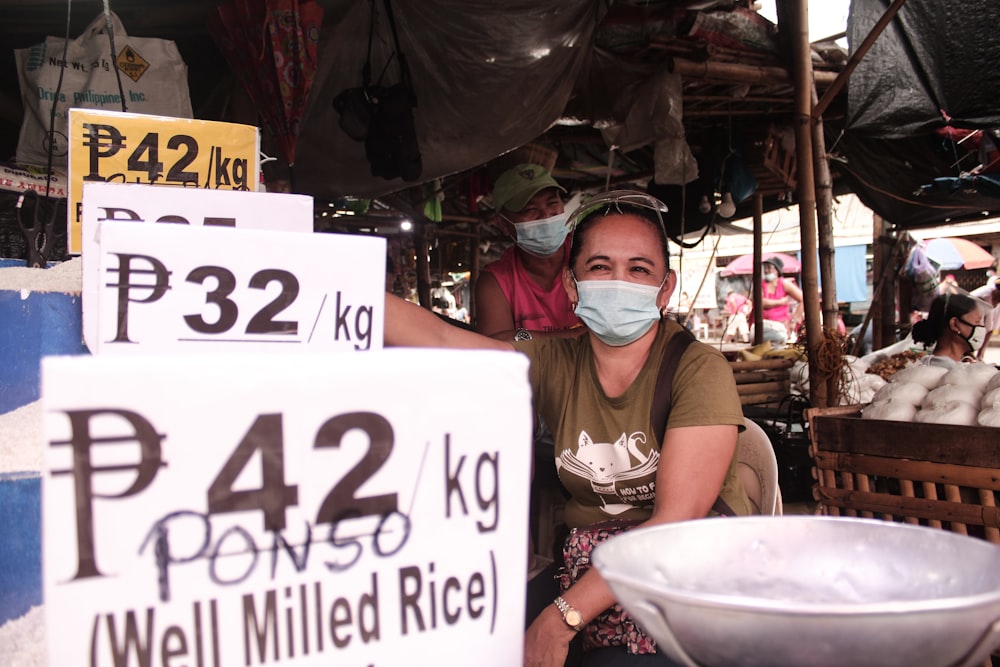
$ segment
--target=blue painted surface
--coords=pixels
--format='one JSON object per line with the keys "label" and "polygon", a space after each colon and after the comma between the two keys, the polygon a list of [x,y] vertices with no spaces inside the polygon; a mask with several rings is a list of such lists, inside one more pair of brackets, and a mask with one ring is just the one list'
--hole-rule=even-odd
{"label": "blue painted surface", "polygon": [[82,297],[78,294],[26,291],[23,298],[21,290],[0,290],[0,413],[8,412],[40,399],[40,365],[42,356],[82,354],[88,353],[82,334]]}
{"label": "blue painted surface", "polygon": [[42,603],[40,476],[37,472],[0,474],[0,507],[3,511],[0,515],[0,625],[23,615],[33,607]]}

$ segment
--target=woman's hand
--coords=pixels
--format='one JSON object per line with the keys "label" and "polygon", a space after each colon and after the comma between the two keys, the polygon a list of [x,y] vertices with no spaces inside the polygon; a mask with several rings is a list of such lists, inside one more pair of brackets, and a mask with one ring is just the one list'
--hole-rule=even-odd
{"label": "woman's hand", "polygon": [[575,633],[565,623],[561,615],[554,605],[550,605],[536,617],[525,634],[524,667],[563,667],[567,656],[569,644]]}

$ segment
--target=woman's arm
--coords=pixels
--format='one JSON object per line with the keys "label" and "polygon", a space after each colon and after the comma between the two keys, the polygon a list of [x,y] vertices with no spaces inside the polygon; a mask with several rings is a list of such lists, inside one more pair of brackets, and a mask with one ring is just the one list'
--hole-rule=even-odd
{"label": "woman's arm", "polygon": [[496,340],[448,323],[433,313],[417,305],[390,294],[385,293],[384,341],[386,346],[448,348],[457,349],[493,349],[510,351],[514,349],[512,342]]}
{"label": "woman's arm", "polygon": [[[668,430],[663,445],[656,478],[656,498],[653,515],[643,526],[705,517],[718,497],[737,446],[738,427],[729,425],[679,427]],[[574,633],[564,622],[561,614],[554,605],[549,605],[532,623],[526,635],[525,666],[561,667]],[[592,620],[615,602],[613,594],[596,569],[591,569],[562,595],[568,604],[580,611],[586,621]]]}
{"label": "woman's arm", "polygon": [[476,283],[476,316],[475,327],[477,332],[487,336],[493,336],[501,332],[513,332],[515,324],[511,306],[504,295],[495,276],[489,272],[481,272]]}
{"label": "woman's arm", "polygon": [[650,525],[705,517],[718,497],[737,446],[738,428],[732,425],[714,425],[710,426],[693,426],[668,429],[662,446],[656,479],[656,496],[653,515],[644,525]]}

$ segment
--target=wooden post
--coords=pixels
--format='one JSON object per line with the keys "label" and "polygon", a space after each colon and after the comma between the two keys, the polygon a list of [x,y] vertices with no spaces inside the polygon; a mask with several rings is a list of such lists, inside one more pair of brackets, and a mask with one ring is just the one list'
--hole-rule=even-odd
{"label": "wooden post", "polygon": [[[812,137],[814,162],[820,281],[822,288],[822,297],[821,301],[823,328],[833,334],[837,329],[839,311],[836,290],[835,247],[832,218],[832,181],[825,144],[823,118],[815,116]],[[828,373],[823,377],[816,376],[816,382],[825,382],[825,398],[824,405],[830,405],[830,397],[837,397],[840,378],[834,374]],[[814,84],[810,94],[814,104],[818,96]]]}
{"label": "wooden post", "polygon": [[482,220],[475,225],[475,235],[471,240],[472,246],[470,256],[470,303],[469,312],[470,322],[475,327],[477,320],[477,301],[475,295],[475,287],[478,283],[480,275],[481,261],[481,231]]}
{"label": "wooden post", "polygon": [[869,319],[878,324],[872,324],[872,350],[877,350],[888,344],[883,338],[882,321],[882,312],[884,308],[885,280],[880,278],[885,276],[886,270],[885,266],[889,258],[889,253],[886,241],[886,227],[883,217],[873,213],[873,277],[880,277],[878,283],[873,286],[872,302],[870,306],[872,313]]}
{"label": "wooden post", "polygon": [[819,378],[818,359],[817,354],[822,337],[822,327],[818,297],[817,258],[816,202],[812,145],[813,139],[812,106],[813,87],[810,43],[808,29],[808,9],[806,0],[797,0],[791,3],[793,54],[793,77],[795,93],[795,135],[796,139],[798,199],[800,224],[800,242],[802,257],[802,282],[809,363],[810,399],[814,407],[826,407],[826,387],[824,379]]}
{"label": "wooden post", "polygon": [[426,219],[414,217],[412,221],[414,226],[414,249],[416,256],[417,293],[419,302],[423,308],[431,309],[430,284],[430,264],[428,259],[429,247]]}
{"label": "wooden post", "polygon": [[754,346],[763,343],[763,310],[762,303],[763,295],[761,258],[762,260],[762,234],[763,196],[759,191],[754,193],[753,226],[753,251],[754,263],[753,268],[752,291],[754,334]]}
{"label": "wooden post", "polygon": [[880,305],[878,325],[872,333],[880,332],[880,338],[881,344],[873,350],[890,345],[896,342],[896,305],[895,301],[896,293],[897,273],[894,266],[897,255],[894,251],[896,244],[896,238],[892,235],[890,226],[883,221],[879,249],[883,258],[882,264],[886,277],[880,295]]}

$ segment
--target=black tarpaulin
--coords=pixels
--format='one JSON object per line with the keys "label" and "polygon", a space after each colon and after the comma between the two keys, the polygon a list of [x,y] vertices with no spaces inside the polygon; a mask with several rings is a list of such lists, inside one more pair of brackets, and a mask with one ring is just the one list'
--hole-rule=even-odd
{"label": "black tarpaulin", "polygon": [[[995,34],[1000,21],[999,0],[908,0],[859,64],[848,81],[848,113],[844,133],[828,124],[827,144],[833,158],[832,166],[848,180],[864,203],[889,222],[907,228],[978,219],[1000,213],[1000,200],[994,188],[974,177],[984,166],[963,129],[991,130],[1000,126],[1000,42]],[[887,0],[853,0],[848,23],[848,38],[853,53],[891,3]]]}
{"label": "black tarpaulin", "polygon": [[[880,36],[852,74],[848,86],[848,128],[885,138],[910,136],[940,128],[950,117],[952,126],[987,128],[1000,126],[1000,42],[997,31],[1000,26],[1000,3],[996,0],[907,0],[890,24]],[[853,0],[848,23],[848,37],[852,52],[869,33],[890,3],[886,0]]]}

